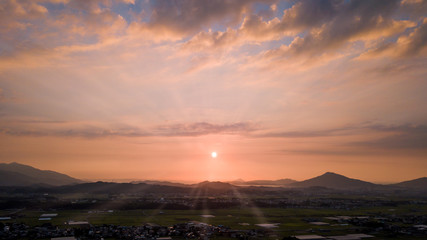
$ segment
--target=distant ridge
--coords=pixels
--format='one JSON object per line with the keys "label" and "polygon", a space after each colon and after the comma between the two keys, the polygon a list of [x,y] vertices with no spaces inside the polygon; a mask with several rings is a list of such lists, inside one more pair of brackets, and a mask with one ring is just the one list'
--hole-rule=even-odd
{"label": "distant ridge", "polygon": [[229,182],[230,183],[234,185],[254,186],[287,186],[298,181],[291,179],[286,178],[288,179],[270,180],[259,180],[245,181],[241,180],[241,179]]}
{"label": "distant ridge", "polygon": [[346,177],[345,176],[330,172],[326,172],[325,174],[300,182],[296,182],[291,184],[292,187],[324,187],[338,189],[346,190],[346,189],[350,190],[361,189],[369,189],[376,188],[382,185],[378,185],[368,182],[359,180]]}
{"label": "distant ridge", "polygon": [[37,180],[33,178],[23,174],[15,172],[7,171],[0,170],[0,186],[28,186],[37,183]]}
{"label": "distant ridge", "polygon": [[406,181],[391,185],[394,186],[398,187],[407,188],[418,189],[427,190],[427,177],[424,177],[416,179],[407,181]]}
{"label": "distant ridge", "polygon": [[58,172],[47,170],[41,170],[30,166],[17,163],[13,162],[14,163],[0,163],[0,186],[19,186],[42,185],[47,185],[56,186],[67,185],[72,184],[83,183],[83,181]]}
{"label": "distant ridge", "polygon": [[185,187],[189,185],[182,183],[171,182],[169,181],[164,181],[148,180],[144,180],[142,181],[133,181],[130,183],[136,184],[143,183],[153,185],[171,186],[180,187]]}
{"label": "distant ridge", "polygon": [[46,187],[65,186],[60,188],[64,191],[68,191],[77,192],[81,191],[92,192],[108,192],[112,191],[123,192],[123,190],[165,192],[186,189],[195,189],[201,194],[218,193],[225,193],[237,190],[248,189],[256,190],[267,189],[276,189],[281,187],[300,188],[310,188],[317,187],[340,190],[359,190],[366,191],[377,190],[384,191],[407,190],[411,192],[427,192],[427,177],[425,177],[393,184],[382,185],[356,179],[349,178],[345,176],[331,172],[327,172],[322,175],[302,181],[297,181],[290,179],[268,180],[260,180],[246,181],[239,179],[229,182],[211,181],[206,181],[195,184],[187,184],[164,181],[149,180],[126,183],[103,182],[89,183],[58,172],[46,170],[42,170],[26,165],[14,162],[12,163],[0,163],[0,187]]}
{"label": "distant ridge", "polygon": [[234,187],[232,184],[223,182],[216,181],[212,182],[208,181],[205,181],[194,185],[193,186],[197,188],[201,188],[217,190],[229,190],[233,188]]}

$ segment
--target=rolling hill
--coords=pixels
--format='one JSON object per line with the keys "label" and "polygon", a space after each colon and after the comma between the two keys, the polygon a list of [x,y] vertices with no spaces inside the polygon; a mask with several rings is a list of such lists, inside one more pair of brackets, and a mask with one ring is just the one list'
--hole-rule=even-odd
{"label": "rolling hill", "polygon": [[427,177],[424,177],[416,179],[407,181],[406,181],[391,185],[394,186],[404,188],[418,189],[427,190]]}
{"label": "rolling hill", "polygon": [[290,179],[280,179],[278,180],[259,180],[245,181],[238,183],[230,182],[233,184],[241,185],[256,186],[286,186],[293,183],[297,182],[297,181]]}
{"label": "rolling hill", "polygon": [[151,185],[169,186],[182,187],[186,187],[189,185],[182,183],[172,182],[168,181],[164,181],[148,180],[144,180],[142,181],[133,181],[130,183],[136,184],[143,183]]}
{"label": "rolling hill", "polygon": [[76,179],[64,174],[52,171],[46,170],[41,170],[30,166],[17,163],[13,162],[14,163],[0,163],[0,186],[19,186],[42,185],[46,185],[57,186],[75,184],[79,183],[83,183],[83,181]]}
{"label": "rolling hill", "polygon": [[306,180],[299,182],[292,183],[290,186],[295,187],[305,187],[303,188],[312,187],[324,187],[336,189],[347,190],[351,190],[362,189],[367,190],[377,188],[382,186],[372,183],[359,180],[346,177],[345,176],[330,172],[326,172],[325,174]]}

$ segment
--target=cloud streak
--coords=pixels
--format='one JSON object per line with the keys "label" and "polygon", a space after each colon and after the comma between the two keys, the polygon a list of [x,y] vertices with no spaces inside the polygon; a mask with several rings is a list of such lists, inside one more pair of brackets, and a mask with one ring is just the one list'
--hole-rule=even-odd
{"label": "cloud streak", "polygon": [[233,123],[229,124],[213,124],[205,122],[197,122],[199,123],[183,124],[164,125],[155,128],[155,134],[161,136],[199,136],[211,134],[246,134],[253,131],[257,130],[257,126],[254,124],[246,122]]}
{"label": "cloud streak", "polygon": [[369,129],[380,132],[389,133],[389,135],[381,138],[372,140],[368,140],[361,142],[355,142],[351,144],[358,146],[362,146],[370,148],[384,149],[388,150],[399,149],[412,149],[427,150],[427,125],[417,125],[406,124],[402,125],[392,126],[377,125],[373,125]]}
{"label": "cloud streak", "polygon": [[255,135],[254,137],[269,138],[310,138],[336,136],[343,135],[347,135],[349,134],[344,132],[354,129],[355,128],[338,128],[336,129],[321,130],[313,131],[294,131],[274,132],[270,132],[262,134]]}
{"label": "cloud streak", "polygon": [[312,131],[294,131],[274,132],[252,135],[253,137],[270,138],[311,138],[334,137],[343,137],[364,134],[368,136],[364,141],[350,142],[343,145],[352,146],[361,146],[370,148],[385,149],[427,149],[427,125],[418,125],[410,124],[394,125],[372,124],[362,124],[360,125],[348,126],[346,127]]}
{"label": "cloud streak", "polygon": [[226,124],[216,124],[204,122],[200,122],[185,124],[179,124],[163,125],[145,129],[130,126],[124,127],[111,127],[107,128],[103,127],[90,126],[86,124],[73,127],[62,126],[71,124],[69,122],[57,121],[35,121],[25,121],[20,123],[30,124],[34,127],[25,126],[17,127],[18,126],[0,128],[0,133],[5,135],[16,136],[44,137],[48,136],[57,137],[75,137],[92,138],[115,137],[196,137],[215,134],[230,135],[244,135],[249,133],[258,129],[257,125],[249,122],[242,122]]}
{"label": "cloud streak", "polygon": [[[238,135],[257,139],[261,138],[306,139],[336,137],[344,139],[338,145],[343,146],[356,147],[360,147],[372,149],[427,149],[427,125],[413,125],[409,124],[399,125],[364,124],[330,129],[311,131],[285,131],[269,132],[259,126],[261,125],[248,122],[242,122],[223,124],[217,124],[205,122],[199,122],[183,124],[176,124],[160,125],[149,128],[142,128],[130,126],[114,127],[104,127],[85,124],[77,124],[64,121],[25,120],[20,122],[21,126],[1,127],[0,133],[5,135],[16,136],[44,137],[48,136],[55,137],[71,137],[94,138],[117,137],[197,137],[211,135]],[[286,150],[287,153],[331,155],[344,155],[347,153],[354,155],[357,151],[353,149],[347,150],[318,150],[314,149],[298,150]],[[361,134],[365,135],[364,140],[355,142],[347,139],[350,137]],[[77,125],[72,128],[68,125]]]}

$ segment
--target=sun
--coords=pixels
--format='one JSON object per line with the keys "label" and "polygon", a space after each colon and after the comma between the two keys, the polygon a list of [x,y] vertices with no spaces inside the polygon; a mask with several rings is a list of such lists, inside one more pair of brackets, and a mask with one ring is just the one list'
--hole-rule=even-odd
{"label": "sun", "polygon": [[212,158],[216,158],[217,157],[217,153],[216,152],[212,152],[211,155]]}

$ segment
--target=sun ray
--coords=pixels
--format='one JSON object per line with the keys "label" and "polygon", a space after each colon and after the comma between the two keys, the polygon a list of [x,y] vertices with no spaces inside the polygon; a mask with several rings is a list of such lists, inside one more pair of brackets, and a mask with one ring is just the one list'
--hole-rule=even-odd
{"label": "sun ray", "polygon": [[248,201],[248,205],[251,211],[255,217],[259,224],[266,223],[267,223],[266,219],[263,213],[252,201],[249,197],[238,191],[237,187],[233,187],[232,189],[235,196],[240,199],[242,200],[246,200]]}

